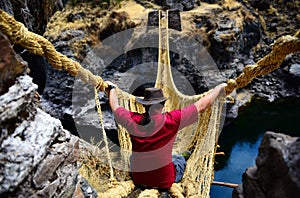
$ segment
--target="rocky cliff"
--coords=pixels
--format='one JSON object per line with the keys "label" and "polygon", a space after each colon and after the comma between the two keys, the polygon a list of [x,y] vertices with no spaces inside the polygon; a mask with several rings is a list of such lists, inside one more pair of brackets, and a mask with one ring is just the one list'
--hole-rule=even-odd
{"label": "rocky cliff", "polygon": [[[102,45],[102,41],[114,34],[123,30],[145,25],[149,11],[155,8],[167,9],[172,8],[179,8],[184,11],[181,15],[181,25],[182,33],[200,42],[211,54],[224,79],[233,78],[240,73],[245,65],[254,63],[270,51],[272,42],[281,35],[292,34],[299,28],[300,20],[298,12],[299,8],[299,1],[236,1],[224,0],[193,2],[195,1],[177,1],[167,4],[157,1],[128,1],[116,8],[106,9],[102,7],[70,6],[52,15],[55,10],[59,10],[65,2],[61,1],[41,1],[33,3],[26,1],[6,1],[0,0],[0,7],[4,9],[26,25],[32,31],[42,34],[52,42],[57,50],[71,58],[80,61],[84,60],[87,54],[96,46],[101,50],[108,50]],[[98,133],[98,120],[96,116],[82,116],[79,125],[75,126],[72,114],[85,115],[94,110],[94,106],[85,101],[86,105],[74,112],[72,108],[72,101],[84,101],[85,98],[72,97],[74,78],[65,72],[56,71],[42,58],[24,52],[20,53],[27,60],[31,70],[31,77],[35,68],[45,67],[35,73],[34,81],[41,76],[41,80],[36,81],[40,88],[39,92],[42,100],[40,105],[36,86],[27,74],[28,68],[26,64],[13,50],[5,36],[1,35],[0,84],[0,124],[1,128],[0,141],[0,196],[15,197],[19,195],[29,196],[33,194],[40,196],[79,196],[81,192],[81,186],[82,180],[78,174],[78,138],[73,136],[64,129],[69,128],[75,135],[80,127],[86,129],[87,125],[97,126],[93,130]],[[229,117],[233,118],[237,116],[237,108],[246,102],[254,95],[259,96],[271,101],[281,97],[294,96],[299,96],[300,61],[299,54],[288,56],[281,68],[275,72],[258,79],[244,89],[247,95],[245,101],[240,101],[241,92],[237,91],[235,108],[230,109]],[[122,79],[132,77],[125,72],[130,70],[133,66],[157,60],[157,49],[140,49],[127,52],[116,58],[103,75],[106,79],[114,79],[122,85]],[[258,163],[256,168],[250,168],[244,176],[244,185],[236,190],[235,196],[247,196],[247,191],[251,195],[257,193],[263,197],[269,197],[262,193],[274,187],[266,184],[275,174],[268,175],[263,179],[256,179],[258,175],[263,175],[266,169],[264,163]],[[201,93],[209,88],[203,84],[203,78],[197,74],[190,62],[174,53],[172,57],[172,65],[190,81],[194,89]],[[106,98],[102,97],[102,103],[105,116],[104,120],[107,131],[116,131],[116,125],[112,122],[110,111],[105,108]],[[284,171],[296,170],[294,162],[290,164],[281,166]],[[299,177],[295,176],[285,179],[292,187],[298,185],[292,182]],[[245,187],[256,186],[260,191],[252,190]],[[13,46],[16,51],[24,51],[18,46]],[[98,69],[91,65],[87,65],[92,71]],[[298,148],[297,143],[287,144]],[[56,117],[63,121],[63,126]],[[294,189],[290,192],[300,192]],[[191,46],[184,46],[186,50]],[[143,72],[150,68],[144,68]],[[141,41],[137,38],[135,42]]]}
{"label": "rocky cliff", "polygon": [[[300,5],[287,3],[288,8],[281,2],[273,1],[257,4],[253,1],[245,1],[223,0],[221,1],[205,1],[193,4],[191,8],[180,13],[180,19],[171,19],[171,26],[180,26],[182,31],[174,33],[172,40],[181,39],[182,35],[203,45],[210,54],[215,62],[217,68],[221,73],[217,80],[223,81],[227,79],[234,78],[241,73],[245,65],[253,64],[268,53],[271,49],[272,42],[281,35],[293,35],[300,25],[297,9]],[[110,37],[112,42],[114,38],[110,36],[129,28],[137,28],[147,25],[148,15],[152,9],[166,9],[162,3],[156,4],[150,1],[128,1],[121,3],[118,7],[108,10],[104,10],[100,7],[87,7],[83,6],[67,7],[62,11],[56,13],[49,21],[45,36],[55,45],[57,50],[70,57],[80,61],[84,60],[91,50],[97,46],[98,50],[111,52],[105,48],[106,42]],[[248,86],[241,91],[237,90],[235,97],[236,103],[228,109],[227,119],[234,119],[238,114],[238,108],[249,101],[254,96],[260,97],[271,102],[281,97],[299,97],[299,54],[288,56],[282,64],[281,68],[272,73],[256,79]],[[104,60],[98,60],[84,65],[93,71],[99,71],[99,67],[106,67],[106,71],[101,74],[103,78],[113,80],[120,86],[131,93],[135,90],[127,86],[121,81],[132,78],[130,70],[137,65],[150,64],[157,61],[157,49],[142,48],[129,51],[120,55],[103,66]],[[47,66],[47,75],[49,79],[46,83],[43,95],[44,103],[52,114],[68,121],[71,116],[70,110],[72,98],[72,88],[74,79],[65,73],[59,73]],[[190,82],[194,91],[199,94],[208,89],[207,80],[197,72],[192,62],[176,53],[171,53],[171,63],[174,69]],[[131,45],[140,42],[149,35],[141,31],[134,40],[133,36]],[[182,51],[189,51],[192,47],[182,45],[177,46]],[[150,66],[138,70],[142,73],[148,73]],[[178,4],[176,0],[169,5],[174,10]],[[109,52],[106,56],[112,56]],[[61,79],[56,81],[51,79]],[[182,91],[187,90],[183,87]]]}
{"label": "rocky cliff", "polygon": [[43,34],[45,30],[47,23],[54,12],[63,8],[65,3],[68,1],[66,0],[49,0],[43,1],[35,0],[31,1],[25,0],[12,1],[0,0],[0,8],[4,10],[10,14],[15,17],[15,19],[23,23],[29,30],[39,34]]}
{"label": "rocky cliff", "polygon": [[37,92],[37,85],[34,84],[31,77],[27,75],[27,64],[14,51],[10,43],[4,35],[0,32],[0,41],[1,45],[0,60],[1,81],[0,93],[0,178],[0,197],[7,197],[79,197],[84,195],[81,190],[82,178],[78,175],[79,164],[77,160],[79,159],[79,142],[77,137],[73,136],[61,126],[61,122],[57,119],[44,112],[39,102],[39,98]]}
{"label": "rocky cliff", "polygon": [[292,137],[283,134],[271,132],[266,132],[259,147],[259,152],[256,161],[256,165],[247,169],[243,175],[242,180],[243,183],[233,191],[233,197],[236,198],[252,197],[259,198],[265,198],[269,197],[276,198],[293,198],[299,196],[300,190],[300,156],[299,152],[300,146],[300,137]]}

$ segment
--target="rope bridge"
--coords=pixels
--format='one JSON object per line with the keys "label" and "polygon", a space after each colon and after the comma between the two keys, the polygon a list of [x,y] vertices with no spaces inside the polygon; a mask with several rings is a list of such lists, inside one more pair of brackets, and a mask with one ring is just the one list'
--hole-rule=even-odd
{"label": "rope bridge", "polygon": [[[213,172],[214,158],[216,151],[219,132],[220,119],[223,105],[225,101],[224,98],[219,98],[213,105],[204,112],[199,115],[199,119],[197,123],[185,128],[178,132],[177,138],[174,147],[174,151],[189,150],[193,152],[188,161],[184,176],[181,182],[172,185],[170,192],[173,197],[209,197],[210,186],[213,180]],[[102,115],[99,100],[97,95],[98,91],[105,91],[107,85],[100,76],[94,75],[88,70],[82,67],[79,63],[68,58],[64,55],[56,51],[53,45],[43,37],[29,31],[20,23],[4,11],[0,9],[0,31],[7,35],[10,41],[14,44],[18,44],[32,53],[45,57],[53,67],[60,70],[63,69],[74,76],[78,77],[84,82],[91,84],[95,87],[95,98],[104,138],[107,141],[102,122]],[[162,12],[159,12],[159,56],[157,76],[155,87],[162,88],[165,96],[170,98],[165,105],[167,111],[184,107],[195,102],[207,93],[199,95],[189,96],[184,95],[178,91],[173,81],[169,55],[168,30],[168,11],[165,18],[161,18]],[[244,67],[243,73],[239,75],[236,79],[231,79],[227,81],[226,94],[228,95],[235,89],[241,88],[247,85],[254,78],[271,72],[280,67],[281,63],[288,54],[300,51],[300,30],[293,36],[282,36],[274,42],[272,51],[266,56],[254,65],[248,65]],[[99,197],[126,197],[134,190],[135,186],[131,180],[116,181],[114,177],[114,171],[110,162],[110,179],[111,187],[105,192],[99,192]],[[131,151],[131,144],[128,132],[122,127],[118,125],[121,151],[126,166],[125,170],[128,170],[129,158]],[[118,89],[119,104],[133,112],[144,112],[143,107],[135,102],[135,96]],[[159,192],[155,189],[149,189],[141,192],[140,197],[159,197]],[[108,147],[106,146],[108,160],[111,161],[109,153]]]}

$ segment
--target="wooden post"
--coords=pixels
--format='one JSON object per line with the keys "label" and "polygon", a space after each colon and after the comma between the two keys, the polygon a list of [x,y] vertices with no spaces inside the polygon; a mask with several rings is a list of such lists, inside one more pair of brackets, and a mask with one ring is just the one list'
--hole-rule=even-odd
{"label": "wooden post", "polygon": [[231,188],[235,188],[238,187],[238,184],[236,184],[224,182],[213,181],[212,184],[213,185],[223,186]]}

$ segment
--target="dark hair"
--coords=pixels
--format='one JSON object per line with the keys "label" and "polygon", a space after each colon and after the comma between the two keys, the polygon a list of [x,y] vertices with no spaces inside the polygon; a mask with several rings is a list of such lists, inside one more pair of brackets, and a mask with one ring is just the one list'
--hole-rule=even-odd
{"label": "dark hair", "polygon": [[144,126],[150,123],[151,122],[151,118],[149,112],[149,110],[151,106],[155,106],[159,104],[160,104],[159,106],[164,106],[165,102],[165,101],[161,102],[157,104],[151,105],[144,105],[145,111],[144,116],[138,124],[139,124],[143,126]]}

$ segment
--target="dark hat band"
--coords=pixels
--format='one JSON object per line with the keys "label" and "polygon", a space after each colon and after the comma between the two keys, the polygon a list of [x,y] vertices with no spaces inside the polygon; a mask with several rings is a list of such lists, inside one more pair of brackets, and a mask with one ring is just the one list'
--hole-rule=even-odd
{"label": "dark hat band", "polygon": [[164,101],[168,99],[169,98],[165,98],[161,89],[157,88],[146,88],[144,94],[145,97],[143,99],[141,98],[136,98],[136,101],[141,104],[148,105],[156,104]]}

